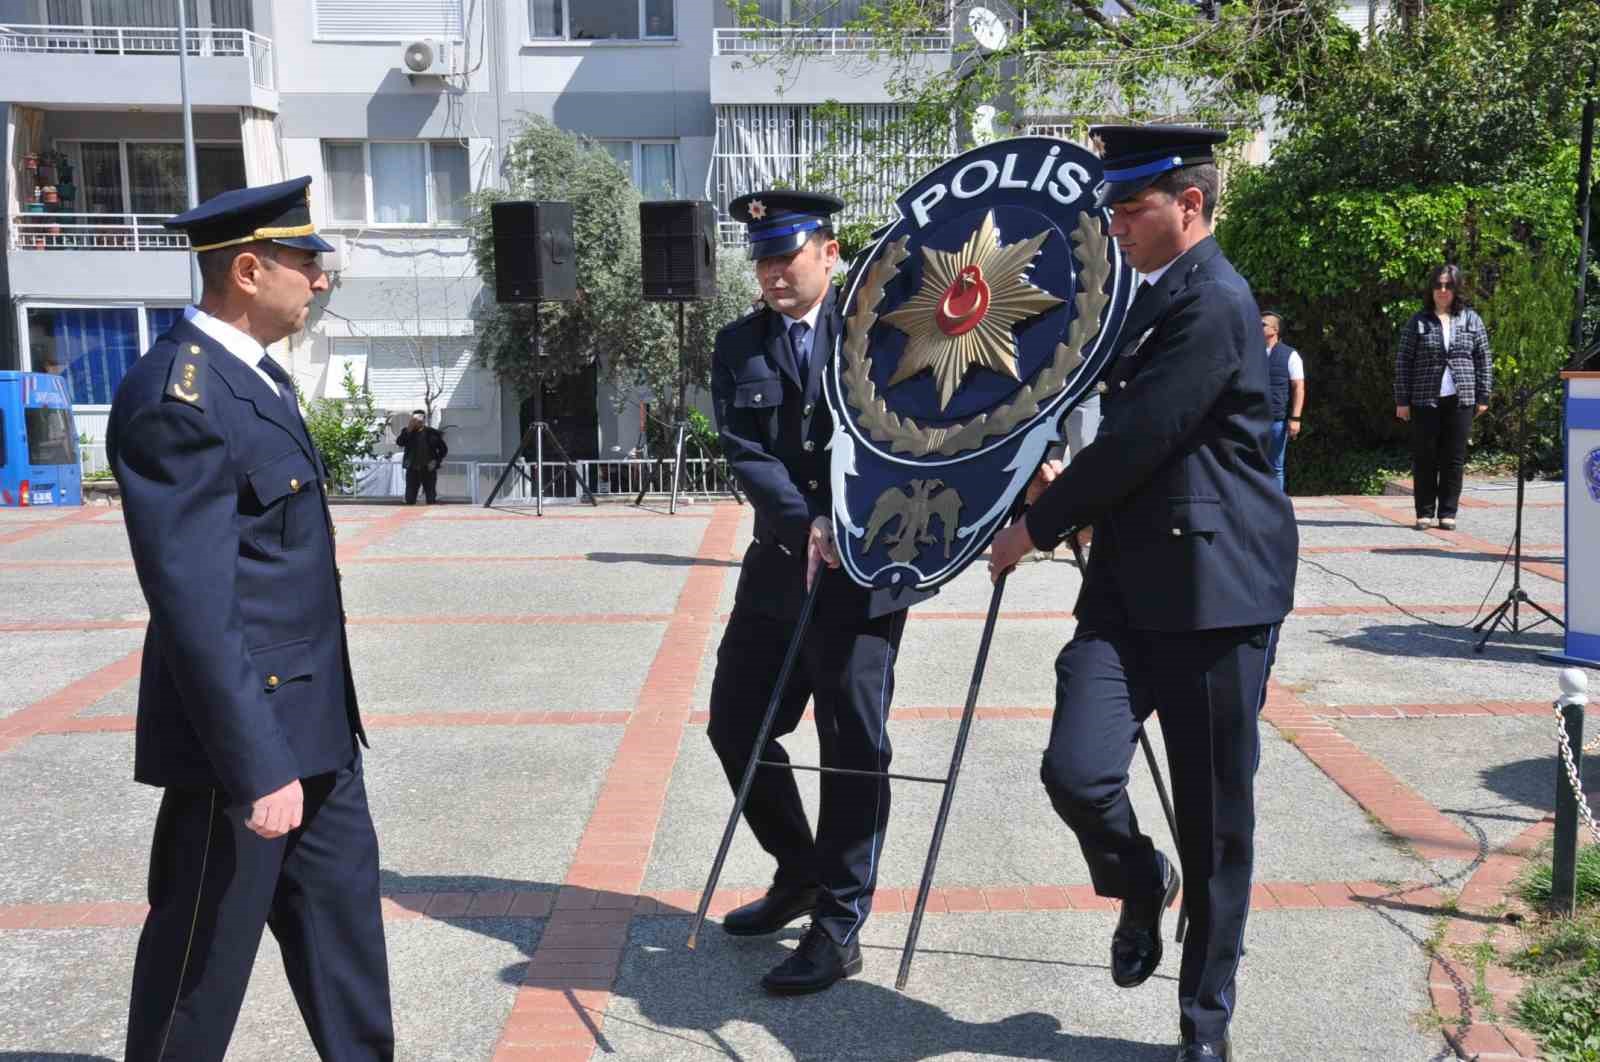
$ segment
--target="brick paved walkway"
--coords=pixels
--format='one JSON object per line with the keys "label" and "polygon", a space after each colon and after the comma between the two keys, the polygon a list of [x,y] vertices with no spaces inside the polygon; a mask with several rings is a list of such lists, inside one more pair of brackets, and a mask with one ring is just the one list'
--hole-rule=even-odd
{"label": "brick paved walkway", "polygon": [[[748,532],[749,509],[697,504],[672,517],[620,507],[523,512],[351,506],[336,509],[357,679],[374,738],[367,771],[380,840],[401,1058],[427,1060],[1026,1058],[1156,1062],[1175,1040],[1175,951],[1149,986],[1126,993],[1110,987],[1104,956],[1115,907],[1093,895],[1084,865],[1037,784],[1056,651],[1069,634],[1077,571],[1067,562],[1028,564],[1012,579],[913,979],[903,995],[890,989],[937,797],[898,790],[863,977],[810,1000],[770,1001],[754,984],[797,935],[746,943],[709,930],[694,953],[682,941],[730,799],[703,735],[710,674]],[[1480,658],[1463,624],[1504,594],[1510,493],[1470,493],[1459,532],[1411,531],[1409,498],[1299,498],[1302,557],[1298,609],[1287,623],[1263,727],[1258,868],[1235,1039],[1251,1059],[1532,1058],[1533,1043],[1502,1021],[1519,984],[1507,972],[1472,961],[1472,944],[1512,939],[1501,901],[1523,860],[1547,834],[1554,782],[1549,707],[1557,677],[1532,652],[1558,644],[1547,628],[1501,638]],[[131,734],[144,614],[117,510],[0,513],[0,770],[10,796],[0,814],[0,1060],[118,1059],[156,793],[131,783]],[[893,731],[897,770],[943,774],[989,593],[980,565],[912,615],[903,647]],[[313,1059],[269,940],[265,944],[229,1059]],[[1563,598],[1558,494],[1534,491],[1527,514],[1528,592],[1559,613]],[[742,832],[711,910],[715,915],[759,893],[771,866]],[[1153,790],[1137,765],[1134,801],[1159,826]],[[791,745],[801,763],[815,758],[815,739],[803,725]]]}

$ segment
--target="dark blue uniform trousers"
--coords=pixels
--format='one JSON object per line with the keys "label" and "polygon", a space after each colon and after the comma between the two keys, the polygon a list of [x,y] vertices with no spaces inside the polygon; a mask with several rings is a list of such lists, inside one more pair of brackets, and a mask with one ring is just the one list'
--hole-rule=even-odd
{"label": "dark blue uniform trousers", "polygon": [[1166,748],[1176,818],[1184,900],[1191,918],[1179,975],[1180,1027],[1185,1038],[1214,1041],[1224,1036],[1235,1004],[1235,984],[1251,890],[1254,820],[1253,781],[1261,750],[1257,725],[1275,648],[1275,625],[1177,633],[1082,626],[1057,658],[1056,707],[1040,774],[1054,807],[1078,837],[1097,895],[1148,898],[1160,885],[1153,843],[1141,830],[1126,789],[1139,726],[1153,712],[1158,716]]}
{"label": "dark blue uniform trousers", "polygon": [[[744,815],[760,845],[777,860],[776,883],[784,885],[820,884],[822,891],[814,921],[838,943],[847,945],[869,915],[890,807],[888,779],[821,774],[819,820],[814,841],[792,770],[773,767],[758,768]],[[812,699],[823,766],[886,772],[893,756],[886,723],[894,685],[893,665],[907,613],[903,611],[844,625],[819,616],[812,622],[782,698],[762,759],[790,763],[779,739],[794,731]],[[711,696],[708,734],[731,785],[738,789],[794,629],[794,622],[772,618],[736,607],[720,646]]]}
{"label": "dark blue uniform trousers", "polygon": [[248,829],[249,805],[228,805],[220,790],[166,789],[159,811],[152,850],[149,885],[150,910],[139,944],[134,970],[126,1055],[126,1062],[219,1062],[225,1055],[266,924],[279,942],[291,988],[321,1059],[348,1062],[393,1059],[394,1049],[386,955],[379,900],[378,851],[358,756],[347,769],[303,780],[305,807],[302,827],[283,838],[265,840]]}

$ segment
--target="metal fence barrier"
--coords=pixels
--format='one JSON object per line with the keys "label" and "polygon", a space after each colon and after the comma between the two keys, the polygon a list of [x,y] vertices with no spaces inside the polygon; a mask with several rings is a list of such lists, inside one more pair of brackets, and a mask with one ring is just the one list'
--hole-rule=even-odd
{"label": "metal fence barrier", "polygon": [[[660,462],[659,475],[657,459],[635,459],[587,460],[573,462],[597,498],[624,497],[630,500],[644,490],[647,497],[664,496],[671,490],[671,459]],[[507,466],[503,461],[445,461],[439,470],[438,497],[444,500],[482,504]],[[724,459],[691,458],[685,460],[679,495],[731,497],[731,474]],[[397,460],[368,459],[355,462],[357,487],[349,496],[380,498],[404,496],[404,474]],[[584,495],[571,466],[547,462],[542,473],[545,502],[579,501]],[[519,473],[509,477],[495,504],[534,504],[534,464],[518,461]]]}

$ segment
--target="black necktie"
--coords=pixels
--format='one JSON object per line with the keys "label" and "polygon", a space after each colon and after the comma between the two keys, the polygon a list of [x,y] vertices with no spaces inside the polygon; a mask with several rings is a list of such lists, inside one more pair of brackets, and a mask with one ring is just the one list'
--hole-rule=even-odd
{"label": "black necktie", "polygon": [[789,326],[788,333],[792,353],[800,379],[803,385],[808,379],[807,336],[811,327],[802,319],[794,322]]}
{"label": "black necktie", "polygon": [[268,355],[264,354],[257,364],[262,370],[275,381],[279,394],[298,415],[298,404],[292,380],[289,374]]}

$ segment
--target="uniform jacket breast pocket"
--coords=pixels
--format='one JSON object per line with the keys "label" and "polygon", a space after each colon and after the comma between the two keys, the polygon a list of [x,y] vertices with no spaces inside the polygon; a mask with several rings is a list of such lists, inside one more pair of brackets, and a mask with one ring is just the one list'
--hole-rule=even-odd
{"label": "uniform jacket breast pocket", "polygon": [[771,445],[777,439],[778,427],[775,415],[781,406],[783,399],[783,383],[777,376],[736,381],[733,402],[736,415],[752,418],[767,444]]}
{"label": "uniform jacket breast pocket", "polygon": [[1190,495],[1158,498],[1120,515],[1117,521],[1119,534],[1131,541],[1164,539],[1177,540],[1193,536],[1210,536],[1225,530],[1221,499],[1213,496]]}
{"label": "uniform jacket breast pocket", "polygon": [[259,672],[262,690],[270,699],[293,696],[296,690],[303,690],[310,686],[313,674],[309,639],[302,638],[250,650],[250,655]]}
{"label": "uniform jacket breast pocket", "polygon": [[252,468],[245,476],[262,511],[253,517],[249,534],[256,546],[269,553],[305,548],[313,543],[321,517],[317,474],[309,458],[297,448],[280,454]]}

